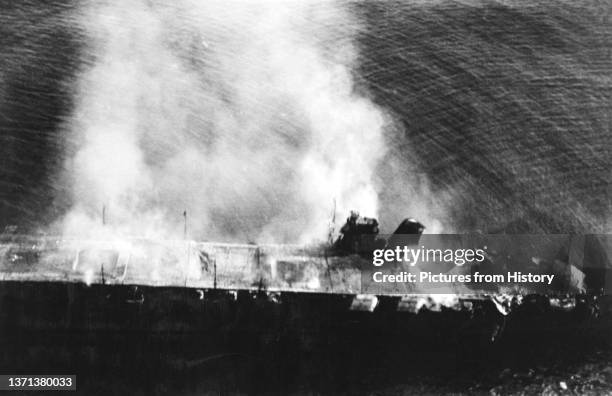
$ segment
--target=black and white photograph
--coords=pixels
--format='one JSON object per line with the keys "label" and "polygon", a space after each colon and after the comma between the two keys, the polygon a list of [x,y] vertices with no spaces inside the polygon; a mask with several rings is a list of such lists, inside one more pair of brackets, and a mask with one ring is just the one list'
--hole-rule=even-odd
{"label": "black and white photograph", "polygon": [[612,395],[612,1],[603,0],[0,0],[0,391],[10,394],[147,395]]}

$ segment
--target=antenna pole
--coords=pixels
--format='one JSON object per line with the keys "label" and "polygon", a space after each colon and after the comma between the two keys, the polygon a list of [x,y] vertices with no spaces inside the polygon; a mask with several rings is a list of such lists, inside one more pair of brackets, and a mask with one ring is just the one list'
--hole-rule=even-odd
{"label": "antenna pole", "polygon": [[336,207],[336,199],[334,196],[333,201],[333,208],[330,225],[329,226],[328,241],[331,245],[333,242],[333,234],[335,227]]}

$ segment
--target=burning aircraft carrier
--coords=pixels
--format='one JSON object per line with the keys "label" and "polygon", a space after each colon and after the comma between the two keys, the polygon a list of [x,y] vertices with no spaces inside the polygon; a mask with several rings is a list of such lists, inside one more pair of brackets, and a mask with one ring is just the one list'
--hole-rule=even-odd
{"label": "burning aircraft carrier", "polygon": [[[366,277],[372,266],[372,249],[405,243],[426,244],[423,224],[408,218],[400,224],[393,236],[378,236],[378,221],[352,213],[335,239],[311,246],[236,244],[174,240],[123,239],[101,241],[25,236],[12,232],[3,233],[0,283],[3,351],[2,368],[25,372],[52,367],[54,371],[76,370],[81,377],[98,378],[84,388],[91,393],[102,372],[112,376],[117,359],[131,367],[121,381],[130,382],[133,376],[160,376],[171,371],[173,380],[180,377],[205,389],[261,391],[293,390],[305,381],[315,389],[330,390],[359,385],[358,377],[372,375],[364,357],[380,356],[380,347],[391,361],[422,368],[419,356],[442,353],[445,366],[460,361],[478,361],[478,356],[493,352],[516,359],[515,348],[541,354],[542,345],[558,345],[573,336],[584,341],[572,344],[572,348],[585,348],[595,339],[606,339],[611,324],[609,290],[605,288],[606,271],[594,272],[568,263],[556,273],[564,280],[562,289],[542,293],[535,289],[465,288],[427,291],[415,289],[371,289]],[[489,249],[493,252],[480,271],[491,271],[495,260],[509,255]],[[381,365],[391,386],[398,377],[388,365]],[[568,261],[576,254],[556,241],[555,249],[560,248]],[[352,362],[356,347],[360,348],[358,363]],[[516,242],[526,249],[525,240]]]}

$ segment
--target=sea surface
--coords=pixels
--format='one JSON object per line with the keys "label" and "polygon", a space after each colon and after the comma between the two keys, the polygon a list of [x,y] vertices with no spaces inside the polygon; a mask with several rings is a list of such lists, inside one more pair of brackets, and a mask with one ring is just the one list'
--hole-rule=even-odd
{"label": "sea surface", "polygon": [[[426,188],[407,185],[397,177],[385,175],[384,162],[380,167],[381,222],[395,226],[404,216],[420,217],[418,212],[407,213],[393,206],[401,195],[421,204],[444,205],[442,222],[452,231],[479,230],[521,232],[601,232],[610,231],[612,166],[612,26],[610,19],[612,4],[608,1],[537,1],[381,1],[340,3],[350,12],[352,24],[359,24],[352,38],[359,54],[353,70],[356,92],[371,99],[392,118],[397,127],[386,135],[391,156],[411,164],[402,170],[425,182]],[[42,3],[35,1],[2,2],[0,11],[0,225],[17,224],[28,230],[43,227],[62,215],[70,207],[70,185],[57,181],[69,154],[65,140],[66,124],[74,112],[79,72],[93,61],[79,16],[83,2],[49,0]],[[336,38],[327,37],[331,46]]]}

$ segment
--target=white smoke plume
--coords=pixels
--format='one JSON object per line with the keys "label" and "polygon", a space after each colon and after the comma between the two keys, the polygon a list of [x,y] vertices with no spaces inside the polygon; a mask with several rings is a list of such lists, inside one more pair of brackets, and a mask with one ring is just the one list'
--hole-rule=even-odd
{"label": "white smoke plume", "polygon": [[242,2],[181,0],[174,2],[108,0],[84,5],[83,25],[88,35],[90,64],[83,70],[79,85],[76,110],[70,128],[76,146],[75,155],[67,165],[69,182],[73,187],[73,207],[62,223],[65,234],[83,236],[123,235],[155,237],[182,237],[186,211],[188,237],[196,239],[269,242],[301,242],[325,238],[333,207],[341,217],[354,208],[364,215],[377,216],[377,189],[374,171],[385,152],[383,132],[388,120],[381,110],[354,90],[352,72],[357,56],[354,40],[360,25],[340,2],[256,1]]}

